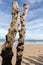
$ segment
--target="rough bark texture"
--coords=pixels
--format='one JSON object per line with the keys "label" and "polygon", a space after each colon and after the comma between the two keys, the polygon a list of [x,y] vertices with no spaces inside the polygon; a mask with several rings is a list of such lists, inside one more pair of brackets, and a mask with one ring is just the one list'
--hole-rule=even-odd
{"label": "rough bark texture", "polygon": [[16,34],[18,30],[18,22],[20,17],[19,12],[19,10],[17,2],[13,2],[12,7],[12,22],[11,23],[9,31],[8,29],[8,34],[6,36],[6,41],[2,47],[2,53],[1,51],[2,61],[2,65],[12,65],[11,61],[13,56],[12,48],[15,38]]}
{"label": "rough bark texture", "polygon": [[16,59],[16,65],[21,65],[22,57],[23,56],[24,44],[25,33],[26,27],[25,28],[26,24],[26,17],[28,9],[28,5],[26,4],[24,4],[23,7],[24,7],[24,11],[23,15],[20,16],[21,25],[21,29],[19,31],[19,36],[17,48]]}

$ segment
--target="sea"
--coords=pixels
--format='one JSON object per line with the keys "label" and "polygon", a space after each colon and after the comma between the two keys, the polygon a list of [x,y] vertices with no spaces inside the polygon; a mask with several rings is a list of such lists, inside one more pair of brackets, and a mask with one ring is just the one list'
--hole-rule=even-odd
{"label": "sea", "polygon": [[[43,44],[43,40],[24,40],[24,43],[27,44]],[[0,39],[0,45],[3,45],[5,43],[5,39]],[[18,41],[16,39],[14,43],[17,44],[18,44]]]}

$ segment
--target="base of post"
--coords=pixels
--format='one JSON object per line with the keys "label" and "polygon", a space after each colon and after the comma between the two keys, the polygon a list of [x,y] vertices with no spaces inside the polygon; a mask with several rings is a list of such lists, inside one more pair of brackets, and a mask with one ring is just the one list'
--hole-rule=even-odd
{"label": "base of post", "polygon": [[16,64],[14,65],[21,65],[21,63],[22,59],[18,59],[20,60],[16,60]]}
{"label": "base of post", "polygon": [[11,61],[13,56],[13,53],[11,48],[5,48],[7,49],[3,50],[1,54],[2,58],[2,65],[12,65]]}

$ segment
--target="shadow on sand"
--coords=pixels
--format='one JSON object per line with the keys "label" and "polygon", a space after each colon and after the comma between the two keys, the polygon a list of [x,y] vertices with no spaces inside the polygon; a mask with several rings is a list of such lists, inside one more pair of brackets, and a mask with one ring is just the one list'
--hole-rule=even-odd
{"label": "shadow on sand", "polygon": [[32,65],[30,64],[37,65],[43,65],[43,56],[39,56],[37,57],[33,56],[29,56],[27,57],[23,57],[23,59],[24,59],[29,62],[22,61],[23,64],[28,65]]}

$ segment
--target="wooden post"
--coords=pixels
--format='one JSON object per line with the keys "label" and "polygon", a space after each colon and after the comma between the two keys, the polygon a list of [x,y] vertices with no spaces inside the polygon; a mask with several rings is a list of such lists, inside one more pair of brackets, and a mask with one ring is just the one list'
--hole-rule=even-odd
{"label": "wooden post", "polygon": [[24,44],[25,33],[26,27],[25,28],[26,24],[26,18],[28,9],[28,5],[26,4],[24,4],[23,7],[24,7],[24,11],[23,15],[20,16],[21,24],[21,30],[19,30],[19,36],[17,48],[16,59],[16,65],[21,65],[22,57],[23,56]]}
{"label": "wooden post", "polygon": [[8,34],[6,36],[6,41],[2,47],[2,53],[1,51],[2,60],[2,65],[12,65],[11,61],[13,56],[13,54],[12,49],[15,38],[16,34],[18,30],[18,24],[20,16],[19,13],[18,3],[17,2],[13,2],[12,7],[12,22],[11,23],[9,31],[8,29]]}

